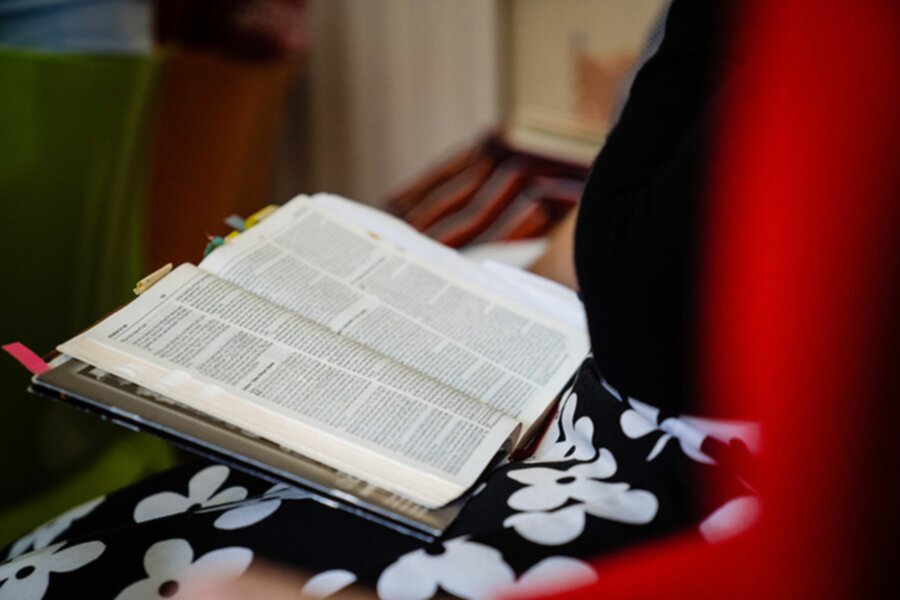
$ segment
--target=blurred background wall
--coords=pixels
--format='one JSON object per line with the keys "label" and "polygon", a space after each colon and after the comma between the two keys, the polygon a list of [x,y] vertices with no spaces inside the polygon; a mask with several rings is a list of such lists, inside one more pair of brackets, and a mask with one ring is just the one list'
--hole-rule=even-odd
{"label": "blurred background wall", "polygon": [[[597,151],[605,134],[614,93],[630,69],[649,28],[666,1],[662,0],[314,0],[311,4],[312,42],[307,67],[293,80],[273,181],[273,198],[282,202],[300,191],[327,190],[380,206],[387,195],[451,152],[473,142],[488,131],[503,128],[526,144],[533,141],[535,132],[550,132],[549,138],[563,138],[560,151],[588,161]],[[554,144],[546,135],[538,144]]]}
{"label": "blurred background wall", "polygon": [[[320,0],[312,3],[314,37],[305,84],[295,87],[289,102],[292,121],[288,121],[275,181],[275,199],[284,201],[301,190],[326,190],[377,205],[396,188],[453,148],[471,142],[500,121],[501,2],[480,0]],[[296,112],[307,110],[307,119],[296,119]]]}
{"label": "blurred background wall", "polygon": [[[42,353],[128,299],[133,280],[166,262],[199,261],[208,235],[226,231],[223,219],[307,192],[331,191],[380,207],[395,190],[422,176],[434,164],[498,131],[528,150],[586,165],[602,143],[616,97],[662,0],[68,0],[0,2],[0,201],[3,211],[0,268],[7,275],[0,341],[21,340]],[[0,545],[59,511],[173,463],[173,452],[164,444],[26,394],[27,375],[7,357],[0,357],[0,485]],[[110,22],[98,20],[98,14],[116,15]]]}

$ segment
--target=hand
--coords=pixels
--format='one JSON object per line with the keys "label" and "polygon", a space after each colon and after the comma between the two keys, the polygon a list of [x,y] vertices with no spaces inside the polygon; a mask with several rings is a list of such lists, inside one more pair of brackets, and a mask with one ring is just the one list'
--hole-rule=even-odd
{"label": "hand", "polygon": [[574,236],[578,210],[577,206],[552,230],[548,237],[548,245],[543,255],[529,267],[528,271],[555,281],[574,290],[578,289],[574,260]]}

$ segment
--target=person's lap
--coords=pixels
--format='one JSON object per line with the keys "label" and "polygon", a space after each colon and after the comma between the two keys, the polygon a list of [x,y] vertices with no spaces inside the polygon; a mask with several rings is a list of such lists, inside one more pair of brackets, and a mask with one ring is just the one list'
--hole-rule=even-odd
{"label": "person's lap", "polygon": [[0,553],[7,562],[0,565],[0,597],[65,597],[80,592],[96,597],[149,597],[172,595],[187,574],[208,571],[227,576],[241,574],[252,562],[269,562],[317,575],[306,585],[322,595],[354,582],[375,586],[382,598],[428,598],[439,589],[464,597],[480,597],[497,588],[531,585],[556,575],[573,584],[595,577],[589,559],[698,523],[704,515],[694,495],[700,479],[719,478],[728,491],[722,501],[746,494],[737,481],[707,459],[691,440],[673,436],[661,417],[619,399],[603,385],[589,359],[532,459],[501,466],[492,472],[443,539],[431,545],[318,502],[299,490],[272,484],[223,465],[200,461],[179,467],[73,509]]}

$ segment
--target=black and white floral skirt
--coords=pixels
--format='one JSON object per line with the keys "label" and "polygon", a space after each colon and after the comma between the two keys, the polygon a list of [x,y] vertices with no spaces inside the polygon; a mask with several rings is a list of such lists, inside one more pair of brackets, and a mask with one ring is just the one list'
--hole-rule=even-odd
{"label": "black and white floral skirt", "polygon": [[[79,597],[136,599],[175,597],[184,578],[206,573],[221,577],[237,576],[255,562],[293,567],[312,575],[302,591],[324,597],[354,583],[372,586],[383,599],[427,599],[440,592],[466,598],[486,597],[498,590],[520,590],[560,578],[569,585],[592,581],[596,575],[590,559],[679,530],[692,530],[712,542],[734,533],[750,521],[758,508],[750,490],[723,458],[755,447],[754,426],[665,414],[632,398],[623,398],[598,375],[591,359],[586,360],[533,458],[495,468],[442,541],[427,544],[315,501],[302,491],[266,482],[223,465],[201,462],[182,466],[72,509],[0,551],[0,600]],[[718,490],[718,498],[710,498],[706,490]]]}

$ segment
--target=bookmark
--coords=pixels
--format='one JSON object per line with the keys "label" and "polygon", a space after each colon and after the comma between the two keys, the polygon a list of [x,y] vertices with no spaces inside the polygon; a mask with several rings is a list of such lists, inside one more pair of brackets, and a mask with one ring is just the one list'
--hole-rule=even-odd
{"label": "bookmark", "polygon": [[34,375],[39,375],[49,370],[49,365],[38,355],[26,346],[20,342],[14,342],[2,346],[2,349],[15,359],[30,372]]}
{"label": "bookmark", "polygon": [[224,221],[226,225],[239,232],[245,231],[247,227],[245,220],[238,215],[234,214],[225,219]]}
{"label": "bookmark", "polygon": [[249,229],[267,217],[278,209],[278,206],[274,205],[267,205],[267,206],[256,212],[244,220],[245,228]]}
{"label": "bookmark", "polygon": [[205,258],[213,251],[224,244],[224,239],[220,236],[208,236],[208,243],[204,249],[203,256]]}
{"label": "bookmark", "polygon": [[170,272],[173,270],[173,263],[168,263],[168,264],[148,275],[136,283],[134,290],[135,295],[140,295],[146,291]]}
{"label": "bookmark", "polygon": [[254,226],[277,210],[279,206],[273,205],[267,205],[267,206],[243,220],[239,215],[234,214],[226,218],[224,222],[234,230],[224,237],[220,236],[207,236],[209,241],[204,250],[203,257],[205,258],[213,251],[219,247],[233,240],[243,232]]}

